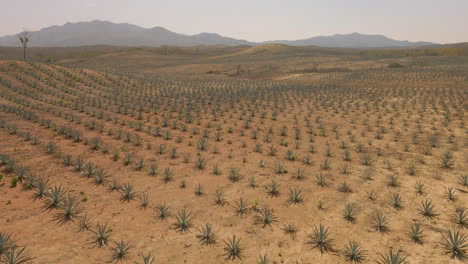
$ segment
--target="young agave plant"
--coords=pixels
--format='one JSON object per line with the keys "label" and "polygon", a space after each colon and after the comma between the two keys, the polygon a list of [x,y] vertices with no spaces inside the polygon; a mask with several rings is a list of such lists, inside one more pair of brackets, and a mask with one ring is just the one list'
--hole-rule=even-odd
{"label": "young agave plant", "polygon": [[444,196],[448,201],[452,202],[457,200],[458,198],[455,193],[455,190],[451,187],[449,187],[445,189],[445,193]]}
{"label": "young agave plant", "polygon": [[402,198],[400,194],[399,193],[395,193],[393,194],[392,194],[391,198],[391,202],[393,207],[398,210],[403,208],[402,202]]}
{"label": "young agave plant", "polygon": [[48,180],[40,179],[39,178],[36,182],[35,187],[35,192],[33,196],[34,200],[38,199],[42,200],[42,199],[46,198],[47,194],[48,186]]}
{"label": "young agave plant", "polygon": [[135,188],[133,184],[127,183],[123,185],[122,190],[122,195],[121,200],[124,201],[129,202],[135,198],[136,194]]}
{"label": "young agave plant", "polygon": [[160,204],[156,206],[154,210],[155,210],[156,214],[156,219],[161,220],[166,220],[170,215],[169,208],[170,207],[165,204]]}
{"label": "young agave plant", "polygon": [[376,212],[378,213],[374,213],[372,217],[373,226],[377,232],[380,232],[384,233],[388,232],[388,228],[387,226],[388,222],[388,218],[380,212]]}
{"label": "young agave plant", "polygon": [[26,177],[26,181],[23,184],[24,191],[25,190],[31,190],[35,188],[36,184],[36,175],[32,173],[31,173]]}
{"label": "young agave plant", "polygon": [[144,158],[140,156],[139,158],[138,156],[137,163],[135,168],[138,172],[139,171],[143,170],[145,166],[145,162]]}
{"label": "young agave plant", "polygon": [[149,196],[147,192],[143,193],[140,197],[140,207],[144,209],[146,209],[148,207],[149,203]]}
{"label": "young agave plant", "polygon": [[200,228],[199,233],[197,236],[197,237],[200,241],[202,245],[211,245],[216,243],[216,236],[213,229],[213,225],[209,224],[206,224]]}
{"label": "young agave plant", "polygon": [[174,176],[174,175],[173,171],[169,168],[165,168],[163,174],[162,180],[164,183],[168,183],[172,181]]}
{"label": "young agave plant", "polygon": [[251,188],[255,189],[257,186],[256,180],[255,176],[251,176],[249,179],[249,184],[248,184],[250,188]]}
{"label": "young agave plant", "polygon": [[424,217],[427,218],[432,218],[436,216],[437,215],[434,210],[434,206],[433,206],[431,201],[429,200],[425,200],[425,201],[421,203],[421,207],[419,210]]}
{"label": "young agave plant", "polygon": [[297,187],[291,188],[289,189],[289,193],[290,191],[288,202],[295,205],[298,204],[300,204],[304,202],[304,197],[303,199],[302,193],[303,189],[299,187],[295,186]]}
{"label": "young agave plant", "polygon": [[73,163],[73,156],[70,154],[66,154],[64,157],[63,162],[64,166],[68,166],[67,167],[72,165]]}
{"label": "young agave plant", "polygon": [[346,260],[349,262],[356,264],[362,263],[366,258],[366,251],[361,248],[359,243],[354,241],[349,241],[348,245],[346,245],[343,251],[343,254]]}
{"label": "young agave plant", "polygon": [[458,231],[448,231],[446,235],[444,236],[443,237],[443,244],[445,251],[447,254],[451,254],[451,258],[453,259],[457,259],[464,263],[468,262],[468,238],[466,235],[462,234]]}
{"label": "young agave plant", "polygon": [[52,188],[50,188],[48,193],[47,194],[48,198],[49,198],[46,202],[46,207],[48,210],[55,209],[59,208],[61,201],[65,192],[64,191],[61,187],[62,186],[55,186]]}
{"label": "young agave plant", "polygon": [[141,262],[137,262],[134,264],[154,264],[156,259],[157,258],[153,257],[151,252],[147,253],[149,254],[142,254],[141,256],[141,260],[142,258]]}
{"label": "young agave plant", "polygon": [[275,222],[277,222],[276,216],[274,215],[274,211],[271,207],[267,206],[263,207],[258,210],[258,214],[256,216],[256,223],[261,224],[263,228],[264,227],[268,225],[268,226]]}
{"label": "young agave plant", "polygon": [[265,254],[266,255],[260,255],[259,257],[259,261],[258,259],[257,264],[269,264],[271,263],[269,257]]}
{"label": "young agave plant", "polygon": [[95,173],[94,182],[97,185],[102,185],[106,183],[107,182],[107,178],[109,178],[109,176],[102,168],[98,168]]}
{"label": "young agave plant", "polygon": [[325,187],[327,184],[327,178],[326,174],[320,173],[316,176],[316,183],[321,187]]}
{"label": "young agave plant", "polygon": [[230,260],[241,259],[242,257],[243,252],[243,248],[240,244],[241,239],[238,239],[234,234],[231,239],[230,237],[229,239],[224,241],[225,246],[224,248],[225,254],[226,259]]}
{"label": "young agave plant", "polygon": [[455,210],[454,217],[455,223],[456,223],[462,228],[468,228],[468,210],[467,212],[465,208],[458,208]]}
{"label": "young agave plant", "polygon": [[157,174],[157,166],[156,164],[152,164],[150,165],[149,174],[152,176],[156,176]]}
{"label": "young agave plant", "polygon": [[266,185],[267,193],[272,197],[276,197],[280,195],[280,193],[279,188],[281,184],[276,181],[276,179],[272,179],[270,183]]}
{"label": "young agave plant", "polygon": [[228,179],[232,182],[238,182],[240,180],[240,176],[239,169],[235,168],[230,168],[229,170],[229,174]]}
{"label": "young agave plant", "polygon": [[328,228],[325,228],[321,223],[318,228],[315,225],[314,228],[313,234],[309,234],[307,244],[311,244],[313,249],[317,248],[321,251],[321,255],[322,254],[330,249],[333,245],[333,239],[330,238],[330,233]]}
{"label": "young agave plant", "polygon": [[118,241],[120,242],[116,242],[114,248],[113,247],[112,261],[122,261],[127,259],[131,248],[131,246],[129,242],[122,240]]}
{"label": "young agave plant", "polygon": [[298,232],[298,228],[297,228],[296,224],[291,221],[287,222],[289,223],[284,224],[283,229],[284,232],[289,235],[293,236]]}
{"label": "young agave plant", "polygon": [[81,232],[87,230],[89,230],[91,226],[89,218],[87,216],[83,216],[79,218],[79,231]]}
{"label": "young agave plant", "polygon": [[94,233],[94,237],[93,241],[96,246],[100,247],[107,246],[111,235],[112,233],[112,228],[107,226],[107,223],[102,225],[98,223],[95,231],[91,231]]}
{"label": "young agave plant", "polygon": [[2,255],[0,255],[0,262],[7,264],[24,264],[33,259],[30,257],[24,252],[26,248],[24,247],[20,249],[17,247],[13,247],[7,252],[6,252]]}
{"label": "young agave plant", "polygon": [[203,157],[199,157],[196,162],[196,168],[199,170],[204,170],[206,166],[206,161]]}
{"label": "young agave plant", "polygon": [[248,213],[249,209],[247,201],[242,198],[240,198],[239,201],[235,202],[235,206],[234,207],[236,214],[237,215],[242,216]]}
{"label": "young agave plant", "polygon": [[94,176],[95,170],[96,172],[97,167],[94,163],[90,162],[85,164],[84,169],[86,177],[90,178]]}
{"label": "young agave plant", "polygon": [[344,214],[344,218],[349,222],[353,223],[356,219],[356,208],[354,204],[348,203],[346,204],[345,205]]}
{"label": "young agave plant", "polygon": [[198,184],[195,189],[195,195],[199,197],[203,196],[205,194],[204,191],[203,186],[200,184]]}
{"label": "young agave plant", "polygon": [[214,200],[216,205],[220,205],[221,206],[225,204],[226,202],[226,201],[224,197],[224,193],[220,190],[216,190],[214,196]]}
{"label": "young agave plant", "polygon": [[419,195],[423,195],[425,192],[426,187],[425,184],[419,181],[416,181],[416,183],[414,187],[416,190],[416,191]]}
{"label": "young agave plant", "polygon": [[0,256],[8,252],[11,248],[15,247],[15,243],[16,243],[12,237],[12,235],[11,234],[4,231],[1,231],[0,234]]}
{"label": "young agave plant", "polygon": [[58,208],[60,211],[55,217],[56,220],[61,224],[63,224],[74,220],[82,210],[80,204],[81,204],[79,200],[74,196],[68,195],[67,197],[63,199]]}
{"label": "young agave plant", "polygon": [[190,230],[188,229],[192,227],[192,221],[191,212],[187,212],[184,208],[183,210],[179,211],[176,217],[176,222],[174,225],[175,229],[176,229],[181,233],[187,232]]}
{"label": "young agave plant", "polygon": [[423,234],[421,226],[419,223],[415,223],[410,225],[410,230],[409,234],[414,243],[421,244],[423,244]]}
{"label": "young agave plant", "polygon": [[118,178],[113,178],[112,181],[110,181],[108,188],[108,189],[110,192],[117,191],[121,189],[121,186],[118,180],[116,179]]}
{"label": "young agave plant", "polygon": [[379,252],[380,257],[381,257],[379,261],[376,262],[379,264],[403,264],[407,263],[406,260],[407,257],[400,253],[402,252],[398,251],[395,253],[391,248],[388,254],[380,254]]}

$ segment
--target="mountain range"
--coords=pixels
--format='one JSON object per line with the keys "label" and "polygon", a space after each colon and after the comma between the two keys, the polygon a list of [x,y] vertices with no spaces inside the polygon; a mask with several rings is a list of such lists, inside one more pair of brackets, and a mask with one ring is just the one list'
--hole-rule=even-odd
{"label": "mountain range", "polygon": [[[420,47],[424,46],[435,45],[434,43],[426,42],[415,42],[403,41],[391,39],[382,35],[366,35],[357,33],[345,34],[337,34],[330,36],[321,36],[298,40],[283,40],[259,42],[251,42],[244,40],[226,37],[213,33],[203,33],[195,35],[186,35],[173,32],[161,27],[146,28],[126,23],[113,23],[108,21],[94,20],[87,22],[67,23],[61,26],[52,26],[33,32],[29,45],[33,47],[61,47],[102,45],[125,46],[149,46],[153,47],[166,45],[177,46],[218,45],[227,45],[231,46],[238,45],[285,44],[293,46],[313,46],[343,48],[373,48],[396,47]],[[20,44],[17,34],[0,37],[0,46],[19,46]]]}

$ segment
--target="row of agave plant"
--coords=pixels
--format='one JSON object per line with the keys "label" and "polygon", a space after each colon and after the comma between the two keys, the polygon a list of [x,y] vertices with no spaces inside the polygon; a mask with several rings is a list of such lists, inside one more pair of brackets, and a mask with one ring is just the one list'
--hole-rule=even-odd
{"label": "row of agave plant", "polygon": [[[65,192],[59,187],[48,188],[48,182],[42,179],[36,179],[34,174],[28,174],[26,168],[18,164],[6,154],[1,154],[0,159],[1,165],[5,166],[4,172],[13,172],[17,181],[24,182],[24,189],[35,190],[34,199],[42,199],[49,197],[46,203],[47,209],[59,209],[64,211],[56,215],[56,220],[63,224],[76,218],[81,211],[80,202],[74,197],[70,196],[63,198]],[[63,155],[64,165],[69,166],[74,165],[76,171],[80,172],[84,170],[87,177],[95,177],[94,183],[98,185],[105,184],[108,176],[103,170],[98,168],[92,163],[86,163],[79,157],[75,161],[71,155]],[[457,231],[449,231],[444,240],[447,251],[451,250],[453,258],[465,259],[466,237]],[[322,253],[331,247],[333,240],[329,238],[328,229],[320,225],[309,238],[309,243],[320,249]],[[272,208],[266,206],[261,208],[250,208],[257,213],[255,217],[257,223],[266,226],[277,221]],[[133,185],[125,184],[121,187],[115,179],[109,183],[109,191],[122,191],[122,201],[131,201],[137,196]],[[193,217],[190,212],[182,210],[177,213],[174,227],[180,232],[187,232],[192,226]],[[351,240],[344,254],[349,260],[356,262],[362,261],[366,255],[357,242]],[[234,236],[229,240],[225,241],[227,258],[234,259],[241,256],[242,248],[238,238]],[[197,236],[203,244],[213,244],[215,240],[215,233],[212,225],[206,224]],[[388,217],[377,212],[373,217],[373,227],[380,232],[388,232]],[[123,240],[116,243],[114,251],[115,260],[125,259],[131,247],[129,243]],[[99,223],[94,234],[98,234],[96,240],[102,241],[101,246],[106,245],[112,229]],[[410,232],[412,239],[417,243],[423,243],[423,230],[419,224],[413,224]],[[434,208],[429,200],[422,204],[421,215],[430,218],[436,215]],[[169,207],[164,204],[160,204],[155,207],[158,219],[165,220],[170,214]],[[303,202],[300,188],[290,189],[290,197],[289,201],[293,204],[299,204]],[[346,204],[344,212],[344,218],[352,223],[356,218],[354,204]],[[454,212],[461,227],[467,227],[467,214],[465,210],[461,209]],[[247,202],[241,199],[236,205],[235,210],[238,215],[246,214],[249,210]],[[279,185],[273,180],[267,189],[271,196],[279,196]],[[298,230],[294,223],[290,222],[284,225],[284,231],[289,234],[294,235]],[[80,230],[88,230],[90,226],[89,219],[85,217],[79,217]],[[220,206],[226,202],[221,191],[216,191],[214,203]],[[382,259],[401,259],[402,264],[405,258],[400,256],[400,252],[395,254],[391,251],[388,255],[382,255]],[[394,208],[401,208],[401,197],[397,194],[392,197]],[[144,208],[148,207],[149,199],[146,193],[141,198],[141,206]],[[237,179],[239,170],[232,169],[229,174],[230,179]],[[194,193],[198,196],[204,196],[203,188],[199,184]],[[398,186],[398,180],[392,176],[389,180],[389,186]],[[447,189],[447,199],[455,201],[455,194]],[[325,182],[323,174],[317,180],[318,184]],[[416,188],[421,192],[425,189],[423,184]],[[11,124],[6,124],[4,128],[9,132]],[[54,154],[47,145],[48,153]],[[268,260],[268,256],[262,256],[261,259]]]}
{"label": "row of agave plant", "polygon": [[[394,208],[399,208],[398,204],[400,204],[401,199],[397,198],[400,196],[396,195],[391,197],[392,202],[397,201],[393,204],[398,205]],[[385,136],[385,132],[380,129],[375,133],[375,138],[377,139],[381,138]],[[446,157],[448,158],[445,160],[451,161],[451,156],[452,155],[448,154],[441,158],[441,165],[445,156]],[[369,163],[365,161],[369,159],[373,157],[369,155],[366,159],[364,154],[362,157],[363,163]],[[288,152],[285,156],[290,161],[291,161],[290,157],[294,157],[295,155]],[[414,167],[408,168],[408,173],[411,174],[409,175],[414,174]],[[447,197],[454,197],[454,195],[451,195],[452,191],[448,190],[447,191]],[[388,180],[390,181],[392,185],[396,185],[397,180],[391,179]],[[453,163],[449,162],[444,163],[450,166],[445,166],[448,168],[453,167]],[[279,168],[278,171],[284,171],[284,170],[280,168],[283,167],[279,162],[278,166],[274,166]],[[199,190],[202,189],[197,186],[196,193],[203,193],[203,192]],[[141,167],[139,164],[141,164],[140,159],[138,159],[136,168]],[[344,190],[348,190],[350,188],[346,188],[346,184],[340,189]],[[124,163],[130,163],[126,161],[131,159],[125,157],[124,159]],[[316,182],[323,182],[323,181],[319,179],[323,177],[319,175],[318,177],[318,181]],[[238,175],[238,173],[234,173],[232,178],[235,179],[238,178],[234,176]],[[205,163],[201,161],[197,161],[197,164],[204,164]],[[430,137],[431,145],[433,141],[437,143],[437,140],[432,140]],[[14,131],[14,128],[10,127],[9,126],[9,130]],[[150,171],[153,171],[153,166],[150,166]],[[73,74],[68,74],[68,73],[65,75],[70,76],[74,76]],[[392,167],[393,165],[389,163],[388,167]],[[401,136],[399,136],[395,135],[395,139],[396,139]],[[323,129],[319,129],[320,133],[322,133]],[[463,176],[461,177],[461,182],[463,182]],[[327,167],[324,161],[324,168]],[[360,148],[356,144],[356,149]],[[466,176],[464,176],[465,177],[465,181],[464,181],[466,184]],[[64,70],[65,74],[68,70]],[[74,77],[72,78],[80,78],[76,76]],[[364,177],[368,177],[367,173]],[[432,206],[427,206],[425,207],[429,208]],[[54,144],[47,144],[51,146]],[[324,179],[327,176],[323,176]],[[135,93],[138,94],[143,94],[141,93]],[[327,153],[324,154],[327,156]],[[137,117],[138,121],[139,117]],[[135,129],[138,129],[138,125],[137,128]],[[72,159],[69,160],[73,160],[73,157]],[[274,184],[271,185],[275,186]],[[78,108],[81,109],[81,107]],[[93,126],[92,123],[91,126]],[[403,147],[406,148],[406,146]],[[65,156],[64,159],[66,159]],[[275,191],[272,192],[275,193]],[[198,165],[196,166],[199,167]]]}

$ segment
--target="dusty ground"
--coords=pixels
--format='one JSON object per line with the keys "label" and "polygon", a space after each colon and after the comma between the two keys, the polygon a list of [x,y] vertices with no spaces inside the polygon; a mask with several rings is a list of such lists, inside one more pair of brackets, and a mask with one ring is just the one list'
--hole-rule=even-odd
{"label": "dusty ground", "polygon": [[[343,251],[349,240],[356,241],[366,253],[364,263],[373,263],[392,249],[406,256],[408,263],[460,263],[444,251],[442,241],[448,230],[467,233],[453,218],[455,208],[466,208],[468,188],[461,181],[468,169],[465,107],[468,67],[457,59],[418,68],[388,69],[388,61],[333,60],[331,68],[346,65],[353,71],[282,73],[261,81],[201,74],[187,76],[165,70],[144,79],[50,65],[5,61],[0,63],[0,87],[1,153],[7,154],[20,166],[27,166],[29,175],[48,180],[48,187],[60,186],[81,201],[78,217],[62,225],[54,219],[61,209],[46,210],[45,203],[49,198],[33,199],[36,190],[25,191],[20,182],[13,188],[10,181],[17,175],[4,164],[0,168],[5,179],[0,187],[0,231],[9,232],[33,259],[29,263],[107,263],[112,261],[112,249],[121,238],[131,244],[125,263],[141,262],[141,255],[151,252],[157,263],[217,263],[232,262],[225,258],[224,243],[234,235],[240,239],[241,255],[234,263],[254,263],[266,254],[272,263],[346,263]],[[104,169],[110,177],[104,185],[96,185],[93,178],[62,163],[66,153]],[[309,237],[320,224],[328,228],[332,242],[323,254],[309,242]],[[129,202],[121,201],[122,191],[108,191],[111,180],[135,185],[136,197]],[[92,242],[97,223],[112,226],[109,246],[98,247]],[[192,213],[192,226],[186,233],[174,229],[177,212],[184,209]],[[197,236],[204,224],[213,224],[217,243],[203,246]],[[256,221],[259,211],[266,205],[274,210],[274,223],[264,226]],[[378,212],[388,217],[388,232],[375,231],[372,216]],[[414,243],[409,235],[410,225],[419,222],[423,230],[423,244]],[[83,141],[77,142],[61,133],[61,126],[82,131]],[[421,202],[431,200],[437,216],[426,218],[420,213]],[[155,206],[163,203],[170,207],[171,216],[162,221],[156,218]],[[240,198],[247,200],[250,209],[244,217],[236,215],[234,207]],[[355,205],[356,220],[350,223],[344,217],[345,204]],[[302,203],[293,204],[288,200],[294,187],[302,189]],[[280,183],[278,196],[270,196],[266,190],[273,179]],[[297,227],[296,236],[286,235],[283,228],[291,220]],[[79,216],[90,219],[90,230],[79,231]],[[401,194],[403,207],[397,209],[392,206],[392,194]],[[230,167],[239,170],[240,180],[234,183],[228,179]],[[451,168],[442,168],[441,159],[448,150],[451,156]],[[166,184],[162,179],[166,168],[173,170],[174,179]],[[99,137],[104,144],[97,150],[91,150],[92,137]],[[214,199],[217,190],[223,193],[225,202],[217,206]],[[140,198],[145,192],[149,198],[148,208],[141,208]],[[419,195],[414,187],[417,182],[425,183],[425,192]],[[48,153],[46,147],[49,142],[57,143],[55,153]],[[26,132],[41,139],[35,146],[27,137]],[[456,198],[451,201],[446,197],[448,188],[453,188]],[[132,163],[124,165],[125,153],[133,153]],[[288,172],[279,175],[274,168],[283,164]],[[157,176],[150,176],[150,164],[157,164]],[[321,187],[317,182],[318,175],[324,175],[327,184]],[[297,169],[303,170],[304,180],[293,178]],[[102,132],[89,126],[92,121],[103,125]],[[197,169],[196,162],[201,157],[206,163],[203,169]],[[144,169],[136,170],[139,156],[144,159]],[[338,190],[343,183],[350,185],[350,193]],[[199,143],[206,136],[207,150],[200,150]],[[397,177],[398,185],[389,186],[390,175]],[[257,187],[248,186],[250,177],[255,177]],[[204,195],[196,196],[195,191],[200,183]],[[156,126],[161,129],[161,137],[153,136]],[[278,150],[275,156],[268,154],[272,145]],[[27,120],[25,110],[38,118]],[[374,201],[367,198],[370,191],[377,195]],[[343,157],[348,150],[352,158],[346,162]],[[372,159],[368,165],[362,164],[366,155]],[[176,148],[177,156],[171,159],[171,148]],[[219,166],[220,175],[212,173],[215,165]],[[136,134],[141,138],[141,146],[136,146]],[[294,158],[287,160],[286,151],[291,151]],[[158,150],[161,144],[167,146],[161,155]],[[261,152],[254,151],[256,143],[261,144]],[[303,161],[308,154],[311,160],[310,165]],[[323,168],[325,160],[329,160],[330,168]],[[122,139],[116,138],[119,130],[123,131]],[[186,181],[186,188],[180,188],[181,181]],[[430,136],[438,141],[431,146]],[[50,120],[52,125],[48,129],[45,120]],[[126,132],[132,135],[126,143]],[[120,158],[112,159],[117,151]]]}

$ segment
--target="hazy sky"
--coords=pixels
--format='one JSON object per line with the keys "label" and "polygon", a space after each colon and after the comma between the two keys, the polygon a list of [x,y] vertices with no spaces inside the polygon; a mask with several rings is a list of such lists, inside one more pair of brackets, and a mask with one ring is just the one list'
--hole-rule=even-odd
{"label": "hazy sky", "polygon": [[206,32],[218,33],[225,36],[255,41],[286,39],[293,40],[322,35],[357,32],[367,34],[382,34],[395,39],[415,41],[421,40],[441,43],[462,42],[468,41],[468,0],[340,0],[193,0],[189,1],[173,0],[160,1],[156,0],[0,0],[0,36],[17,33],[24,27],[34,30],[53,25],[61,25],[67,22],[89,21],[96,19],[135,24],[146,28],[161,26],[178,33],[195,34]]}

